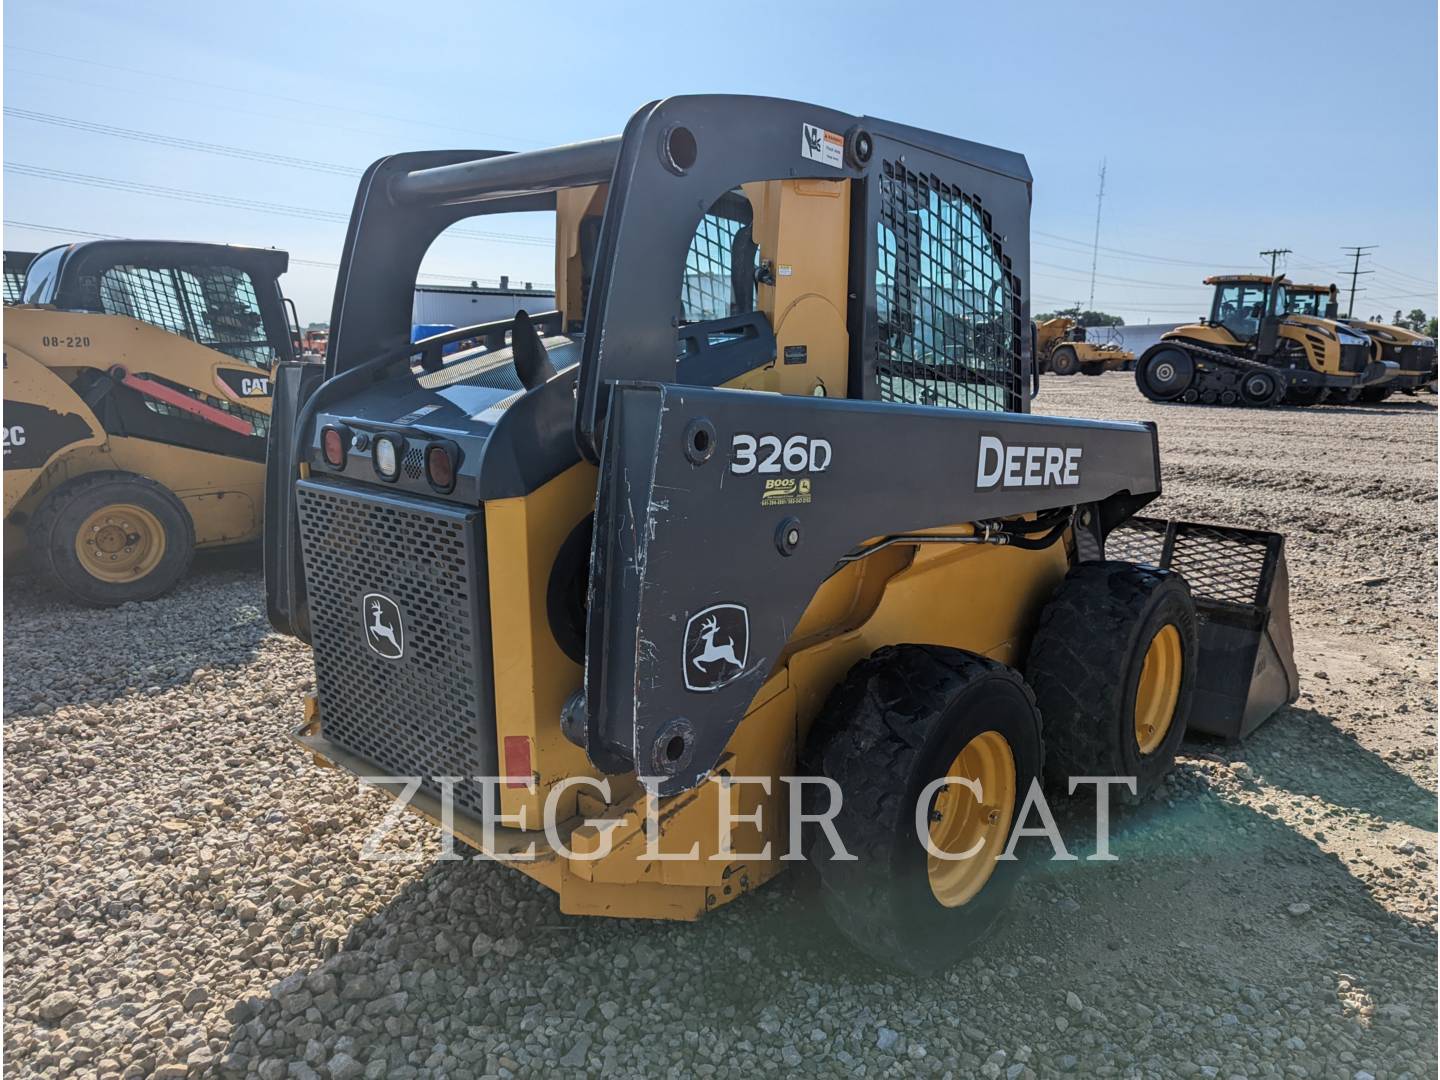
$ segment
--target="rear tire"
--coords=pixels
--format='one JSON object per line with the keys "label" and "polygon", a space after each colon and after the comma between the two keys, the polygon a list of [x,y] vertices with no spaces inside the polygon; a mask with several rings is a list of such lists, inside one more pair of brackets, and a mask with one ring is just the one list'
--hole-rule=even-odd
{"label": "rear tire", "polygon": [[185,575],[193,560],[195,543],[193,522],[188,511],[170,490],[153,480],[127,472],[111,471],[84,474],[59,486],[47,496],[29,524],[28,541],[37,572],[51,586],[77,600],[93,606],[109,606],[151,599],[168,591]]}
{"label": "rear tire", "polygon": [[1128,562],[1081,563],[1072,569],[1043,610],[1025,668],[1044,722],[1047,781],[1067,792],[1070,776],[1134,776],[1137,789],[1133,797],[1117,788],[1128,801],[1141,801],[1161,783],[1185,734],[1192,700],[1198,652],[1196,611],[1188,586],[1179,575]]}
{"label": "rear tire", "polygon": [[1054,374],[1064,376],[1074,375],[1081,368],[1076,351],[1070,346],[1060,346],[1053,351],[1051,357],[1051,369]]}
{"label": "rear tire", "polygon": [[1100,376],[1104,374],[1106,369],[1104,363],[1083,363],[1081,366],[1081,373],[1087,376]]}
{"label": "rear tire", "polygon": [[[854,861],[837,861],[828,838],[818,826],[806,824],[805,853],[819,874],[824,904],[840,931],[862,950],[880,961],[914,972],[930,972],[950,965],[983,939],[1006,908],[1021,871],[1021,859],[999,861],[1024,800],[1042,767],[1040,717],[1031,691],[1015,670],[974,654],[942,647],[902,645],[884,647],[854,667],[832,692],[800,758],[801,775],[830,778],[839,787],[841,802],[833,827]],[[929,800],[931,842],[943,852],[980,851],[973,859],[935,860],[917,834],[917,805],[928,784],[946,774],[978,780],[985,805],[963,786],[945,784]],[[818,784],[805,785],[807,812],[823,813],[830,799]]]}

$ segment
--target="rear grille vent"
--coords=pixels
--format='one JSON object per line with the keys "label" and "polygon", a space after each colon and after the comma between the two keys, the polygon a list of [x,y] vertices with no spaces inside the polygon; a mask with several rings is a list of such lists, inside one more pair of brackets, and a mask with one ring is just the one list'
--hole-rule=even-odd
{"label": "rear grille vent", "polygon": [[[383,776],[422,778],[424,791],[439,797],[433,778],[495,775],[494,725],[489,716],[489,649],[479,616],[484,579],[479,510],[466,512],[390,494],[360,494],[312,481],[297,484],[301,542],[310,603],[312,638],[323,736],[372,763]],[[485,813],[481,786],[465,781],[453,785],[456,809],[478,816]],[[397,633],[400,656],[393,658],[390,635],[376,636],[366,627],[377,623]],[[372,593],[381,596],[379,616],[375,615]]]}
{"label": "rear grille vent", "polygon": [[406,449],[403,459],[402,466],[405,477],[412,480],[418,479],[422,474],[423,467],[424,447],[420,445],[412,445]]}

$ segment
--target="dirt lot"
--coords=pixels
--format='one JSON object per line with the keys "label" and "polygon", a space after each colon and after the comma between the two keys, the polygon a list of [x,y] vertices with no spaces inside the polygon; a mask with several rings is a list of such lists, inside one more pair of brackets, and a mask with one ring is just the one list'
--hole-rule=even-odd
{"label": "dirt lot", "polygon": [[[1119,817],[1113,846],[1121,861],[1048,863],[1023,886],[1015,917],[980,955],[938,980],[880,974],[853,959],[826,931],[801,874],[792,874],[693,926],[569,919],[544,889],[490,862],[429,863],[434,836],[411,824],[398,837],[421,862],[361,862],[357,852],[385,805],[336,772],[318,770],[285,740],[311,676],[306,652],[265,629],[258,559],[210,560],[171,598],[98,614],[58,604],[12,576],[5,611],[5,1058],[14,1075],[348,1077],[594,1074],[699,1076],[800,1072],[1018,1077],[1055,1075],[1382,1078],[1435,1076],[1436,984],[1436,415],[1432,397],[1368,408],[1253,411],[1149,406],[1124,374],[1046,380],[1040,412],[1159,421],[1166,491],[1159,512],[1286,532],[1302,697],[1242,747],[1188,743],[1166,795]],[[1083,855],[1091,825],[1077,820],[1066,831]]]}

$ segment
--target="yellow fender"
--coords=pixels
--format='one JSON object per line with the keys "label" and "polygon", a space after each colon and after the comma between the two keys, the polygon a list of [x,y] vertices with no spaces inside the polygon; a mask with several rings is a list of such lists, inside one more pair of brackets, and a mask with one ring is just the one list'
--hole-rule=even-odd
{"label": "yellow fender", "polygon": [[3,422],[4,512],[6,516],[30,492],[46,469],[63,455],[80,448],[101,446],[109,439],[97,417],[69,385],[34,357],[7,344],[4,351],[4,407]]}

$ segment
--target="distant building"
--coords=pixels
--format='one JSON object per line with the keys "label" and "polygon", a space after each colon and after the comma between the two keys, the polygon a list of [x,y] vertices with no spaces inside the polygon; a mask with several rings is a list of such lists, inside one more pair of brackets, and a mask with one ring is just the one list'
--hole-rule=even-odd
{"label": "distant building", "polygon": [[[412,324],[417,327],[464,327],[512,317],[521,309],[531,313],[554,310],[555,294],[552,290],[536,289],[526,282],[523,287],[512,287],[508,278],[502,277],[499,287],[456,286],[416,284],[412,312]],[[430,333],[441,332],[433,328]]]}
{"label": "distant building", "polygon": [[1163,334],[1185,324],[1179,323],[1153,323],[1111,327],[1091,327],[1086,330],[1087,341],[1094,344],[1104,344],[1112,342],[1132,352],[1138,357],[1149,347],[1157,342]]}

